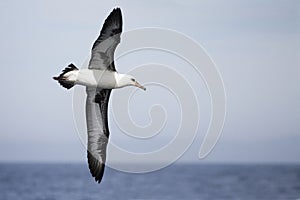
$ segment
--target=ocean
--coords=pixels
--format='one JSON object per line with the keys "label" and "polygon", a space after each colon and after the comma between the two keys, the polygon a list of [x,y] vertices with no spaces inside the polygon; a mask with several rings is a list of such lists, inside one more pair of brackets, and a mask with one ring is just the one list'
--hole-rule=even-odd
{"label": "ocean", "polygon": [[90,174],[86,164],[16,164],[2,163],[0,166],[0,200],[55,200],[59,199],[70,200],[90,200],[97,199],[101,200],[110,199],[185,199],[193,200],[194,199],[201,200],[228,199],[233,200],[237,199],[248,200],[275,200],[300,199],[300,165],[296,165],[288,164],[284,165],[242,164],[174,164],[168,167],[158,171],[144,174],[132,174],[120,172],[107,167],[101,184],[96,184]]}

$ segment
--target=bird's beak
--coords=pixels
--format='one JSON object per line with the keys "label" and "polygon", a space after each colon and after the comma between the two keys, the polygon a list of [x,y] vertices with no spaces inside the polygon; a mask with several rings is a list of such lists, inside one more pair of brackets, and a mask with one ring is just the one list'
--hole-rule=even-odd
{"label": "bird's beak", "polygon": [[138,83],[139,82],[135,82],[135,86],[140,88],[144,90],[145,92],[146,90],[146,88]]}

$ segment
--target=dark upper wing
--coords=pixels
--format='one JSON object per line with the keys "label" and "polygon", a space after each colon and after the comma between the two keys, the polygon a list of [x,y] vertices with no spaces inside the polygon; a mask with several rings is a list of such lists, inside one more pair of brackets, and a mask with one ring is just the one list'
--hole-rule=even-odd
{"label": "dark upper wing", "polygon": [[89,68],[92,69],[100,69],[104,70],[106,69],[110,70],[115,71],[114,60],[114,53],[117,46],[120,42],[120,37],[122,30],[122,16],[120,8],[115,8],[110,14],[105,21],[99,36],[93,45],[92,49],[91,58],[89,64]]}
{"label": "dark upper wing", "polygon": [[86,117],[88,137],[88,149],[87,153],[89,168],[92,175],[99,184],[102,179],[104,171],[106,158],[106,150],[109,136],[109,132],[107,114],[108,103],[111,90],[106,89],[102,89],[88,88],[87,86],[86,113]]}

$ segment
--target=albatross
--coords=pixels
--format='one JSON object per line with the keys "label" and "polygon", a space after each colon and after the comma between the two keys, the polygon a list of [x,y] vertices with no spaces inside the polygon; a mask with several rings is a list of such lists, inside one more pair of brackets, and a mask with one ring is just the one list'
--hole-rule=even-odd
{"label": "albatross", "polygon": [[106,151],[109,137],[108,114],[108,103],[112,89],[121,88],[127,86],[135,86],[144,90],[146,90],[146,88],[139,84],[132,75],[118,73],[115,68],[114,59],[114,53],[117,46],[120,42],[120,37],[122,30],[122,14],[120,8],[115,8],[106,19],[99,36],[93,44],[91,52],[91,58],[89,62],[88,69],[79,69],[72,63],[65,68],[59,76],[52,78],[55,80],[64,88],[69,89],[76,85],[81,85],[86,87],[86,107],[87,139],[87,156],[89,169],[96,182],[100,183],[102,179],[104,171],[106,158]]}

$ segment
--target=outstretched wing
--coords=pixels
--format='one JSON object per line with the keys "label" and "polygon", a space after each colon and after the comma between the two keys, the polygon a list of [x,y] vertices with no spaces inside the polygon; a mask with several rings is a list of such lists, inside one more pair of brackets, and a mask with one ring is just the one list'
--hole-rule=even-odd
{"label": "outstretched wing", "polygon": [[122,30],[122,16],[120,8],[115,8],[110,14],[105,21],[101,31],[100,35],[94,43],[92,49],[91,58],[89,64],[89,69],[100,69],[104,70],[107,69],[113,71],[117,71],[115,70],[114,61],[114,53],[117,46],[120,42],[120,37]]}
{"label": "outstretched wing", "polygon": [[108,117],[107,113],[108,103],[111,91],[110,89],[101,89],[91,88],[87,87],[86,92],[87,90],[86,109],[86,117],[88,137],[88,148],[87,155],[90,172],[97,182],[100,183],[102,179],[104,171],[106,158],[106,151],[109,135],[108,121]]}
{"label": "outstretched wing", "polygon": [[[87,87],[86,111],[86,115],[88,138],[88,151],[87,153],[89,168],[92,175],[99,184],[102,179],[104,171],[106,158],[106,151],[109,137],[108,118],[107,111],[109,98],[110,96],[111,90],[98,88],[91,88]],[[120,35],[122,31],[122,16],[120,8],[115,8],[110,14],[105,21],[99,36],[93,45],[91,58],[89,64],[89,69],[94,69],[115,71],[114,60],[114,53],[117,46],[120,42]]]}

